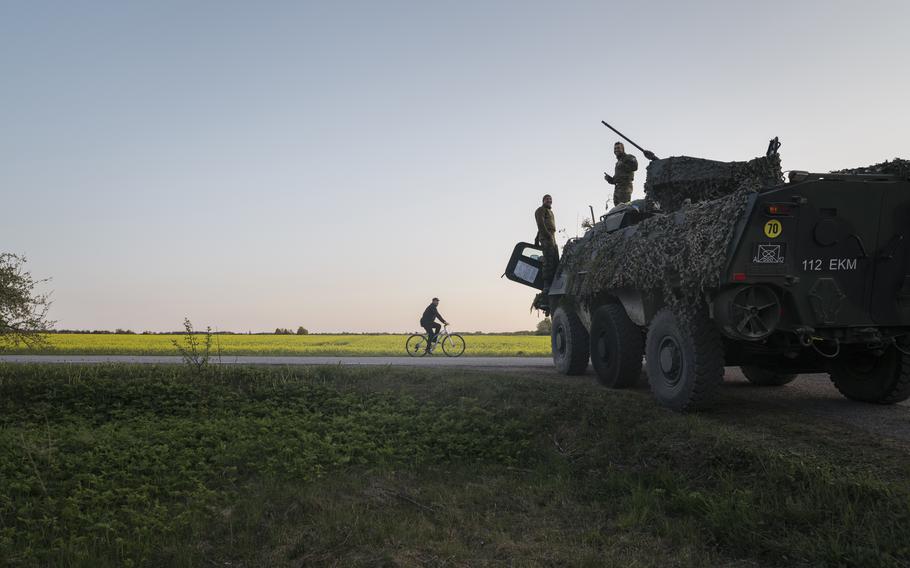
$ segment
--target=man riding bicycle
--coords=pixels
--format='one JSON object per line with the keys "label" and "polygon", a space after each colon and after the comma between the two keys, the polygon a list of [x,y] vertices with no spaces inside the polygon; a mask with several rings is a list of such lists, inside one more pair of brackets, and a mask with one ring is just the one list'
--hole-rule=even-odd
{"label": "man riding bicycle", "polygon": [[435,339],[442,327],[435,321],[438,318],[443,324],[448,325],[448,323],[441,315],[438,311],[437,307],[439,303],[439,299],[434,297],[431,303],[424,311],[420,321],[420,326],[426,330],[428,339],[427,341],[426,352],[429,353]]}

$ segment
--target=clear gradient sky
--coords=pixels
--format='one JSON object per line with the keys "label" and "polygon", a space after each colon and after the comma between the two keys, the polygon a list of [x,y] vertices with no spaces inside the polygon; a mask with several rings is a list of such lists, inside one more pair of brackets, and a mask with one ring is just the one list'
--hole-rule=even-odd
{"label": "clear gradient sky", "polygon": [[[691,155],[724,160],[748,159],[762,154],[770,137],[781,137],[784,168],[823,171],[910,156],[910,3],[903,1],[532,2],[528,1],[289,2],[85,1],[0,0],[0,251],[26,254],[33,276],[52,276],[53,316],[60,328],[178,330],[184,316],[221,330],[260,331],[303,325],[314,331],[413,331],[431,296],[442,297],[440,311],[461,331],[530,329],[540,316],[529,312],[532,290],[499,278],[515,241],[534,238],[533,212],[543,193],[551,192],[561,240],[576,235],[591,203],[600,214],[613,188],[603,181],[603,170],[612,170],[613,135],[598,123],[605,118],[660,156]],[[643,166],[635,182],[635,195],[642,195]]]}

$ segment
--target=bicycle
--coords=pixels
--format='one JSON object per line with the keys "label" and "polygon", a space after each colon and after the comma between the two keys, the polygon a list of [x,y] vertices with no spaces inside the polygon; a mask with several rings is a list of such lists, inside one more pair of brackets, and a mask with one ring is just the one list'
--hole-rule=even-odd
{"label": "bicycle", "polygon": [[[458,357],[465,351],[465,341],[461,335],[448,333],[447,325],[444,325],[442,330],[436,334],[436,339],[430,346],[429,352],[431,353],[435,346],[441,344],[444,353],[450,357]],[[413,334],[406,340],[406,350],[411,357],[425,356],[428,352],[426,347],[428,339],[427,334]]]}

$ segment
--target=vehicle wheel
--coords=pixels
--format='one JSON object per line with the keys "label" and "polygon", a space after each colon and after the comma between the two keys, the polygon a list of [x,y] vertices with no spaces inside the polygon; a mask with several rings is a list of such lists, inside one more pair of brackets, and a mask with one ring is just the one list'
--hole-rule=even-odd
{"label": "vehicle wheel", "polygon": [[406,340],[406,349],[409,356],[416,357],[421,357],[426,355],[426,336],[418,334],[413,334]]}
{"label": "vehicle wheel", "polygon": [[721,337],[713,322],[702,312],[689,316],[684,316],[665,308],[654,317],[649,326],[646,343],[646,363],[651,391],[660,404],[677,411],[694,410],[705,406],[723,380],[724,361]]}
{"label": "vehicle wheel", "polygon": [[[893,404],[906,400],[910,395],[910,356],[903,354],[891,345],[879,358],[867,350],[843,353],[833,360],[830,375],[831,379],[835,386],[846,398],[857,401],[884,404]],[[906,341],[900,346],[907,351],[908,345]]]}
{"label": "vehicle wheel", "polygon": [[589,357],[589,341],[588,334],[578,316],[573,312],[569,311],[562,307],[558,307],[554,313],[552,319],[551,344],[554,363],[559,372],[566,375],[576,375],[581,374],[587,369]]}
{"label": "vehicle wheel", "polygon": [[465,342],[461,335],[455,334],[450,334],[441,342],[443,351],[447,356],[454,357],[460,356],[465,351]]}
{"label": "vehicle wheel", "polygon": [[743,375],[753,384],[759,386],[783,386],[795,380],[798,375],[790,373],[779,373],[767,368],[754,366],[740,366]]}
{"label": "vehicle wheel", "polygon": [[623,388],[633,386],[640,377],[644,352],[644,344],[641,329],[631,321],[622,306],[614,304],[602,306],[595,311],[592,317],[590,340],[591,361],[600,382],[609,388]]}

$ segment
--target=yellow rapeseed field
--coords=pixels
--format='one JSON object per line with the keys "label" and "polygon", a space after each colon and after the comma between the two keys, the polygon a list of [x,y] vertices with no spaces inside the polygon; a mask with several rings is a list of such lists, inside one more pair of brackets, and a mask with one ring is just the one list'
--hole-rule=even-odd
{"label": "yellow rapeseed field", "polygon": [[[297,356],[407,356],[405,349],[406,335],[215,335],[213,339],[213,354],[220,350],[222,355]],[[185,337],[181,335],[82,334],[81,334],[48,334],[46,346],[37,353],[44,354],[125,355],[176,355],[177,351],[172,342],[176,340],[182,344]],[[550,356],[550,338],[546,336],[476,335],[462,334],[466,342],[465,356]],[[36,353],[22,348],[5,351],[8,353]]]}

